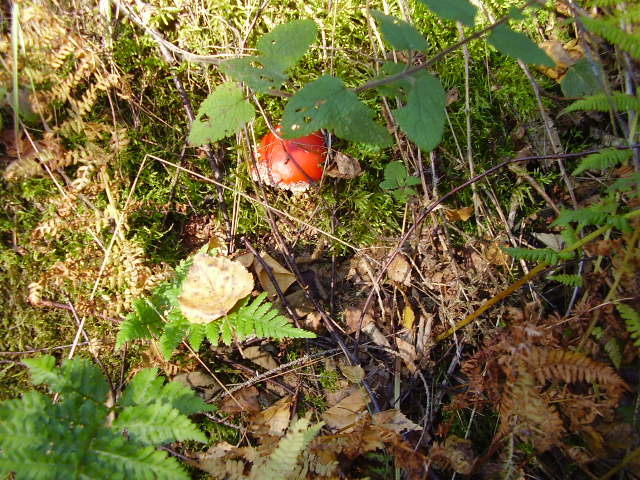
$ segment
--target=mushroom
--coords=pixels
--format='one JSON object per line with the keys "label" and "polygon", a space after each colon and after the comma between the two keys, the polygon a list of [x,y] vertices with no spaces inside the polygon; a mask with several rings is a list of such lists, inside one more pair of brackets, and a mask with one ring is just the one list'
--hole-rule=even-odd
{"label": "mushroom", "polygon": [[279,137],[280,126],[277,126],[275,136],[272,131],[263,136],[258,152],[256,162],[256,168],[250,171],[252,178],[257,181],[259,177],[265,184],[279,188],[295,191],[306,191],[310,185],[320,180],[323,172],[322,167],[327,154],[327,150],[322,133],[318,131],[306,136],[289,140]]}

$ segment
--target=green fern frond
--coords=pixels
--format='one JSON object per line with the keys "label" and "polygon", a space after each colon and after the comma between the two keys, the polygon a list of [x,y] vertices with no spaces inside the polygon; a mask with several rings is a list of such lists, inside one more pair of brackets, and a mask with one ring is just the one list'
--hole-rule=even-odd
{"label": "green fern frond", "polygon": [[291,477],[295,470],[298,462],[298,457],[311,441],[318,433],[323,426],[322,422],[309,427],[309,420],[302,418],[291,425],[288,432],[285,437],[280,440],[277,447],[263,464],[252,467],[250,479],[279,480],[286,479]]}
{"label": "green fern frond", "polygon": [[164,331],[159,340],[159,344],[160,350],[165,360],[169,360],[172,354],[185,336],[190,324],[184,317],[178,309],[174,308],[171,313],[167,317],[168,323],[165,324]]}
{"label": "green fern frond", "polygon": [[614,148],[609,148],[594,154],[588,155],[581,160],[577,168],[573,171],[572,175],[578,175],[588,170],[604,170],[622,164],[632,157],[632,150],[622,150]]}
{"label": "green fern frond", "polygon": [[615,212],[617,205],[611,201],[605,201],[586,207],[574,210],[562,209],[560,214],[556,220],[551,225],[564,227],[574,223],[578,223],[578,230],[588,225],[604,225]]}
{"label": "green fern frond", "polygon": [[47,384],[52,392],[63,394],[74,394],[99,404],[104,403],[109,388],[107,383],[98,368],[85,359],[79,359],[73,362],[65,362],[61,368],[56,368],[54,356],[45,355],[40,357],[23,360],[30,369],[34,385]]}
{"label": "green fern frond", "polygon": [[616,24],[616,19],[604,20],[587,17],[580,17],[580,19],[588,30],[600,36],[612,44],[617,46],[626,51],[636,58],[640,58],[640,36],[628,33],[620,29]]}
{"label": "green fern frond", "polygon": [[640,313],[635,310],[629,306],[625,304],[619,303],[616,307],[621,317],[625,320],[626,326],[631,338],[634,340],[634,345],[640,349]]}
{"label": "green fern frond", "polygon": [[580,275],[564,274],[559,274],[557,275],[550,275],[546,278],[550,280],[556,281],[564,285],[572,287],[583,286],[583,279]]}
{"label": "green fern frond", "polygon": [[219,341],[221,334],[221,322],[211,322],[206,325],[206,336],[209,341],[213,346],[219,346]]}
{"label": "green fern frond", "polygon": [[[20,399],[0,402],[0,473],[14,472],[16,479],[87,478],[138,479],[188,480],[188,476],[177,461],[155,447],[157,443],[182,439],[206,441],[206,438],[182,412],[192,413],[209,408],[191,390],[180,384],[164,385],[154,369],[144,370],[130,382],[122,398],[111,410],[120,414],[111,425],[107,419],[105,380],[94,365],[85,360],[77,359],[65,361],[60,369],[55,367],[51,357],[28,360],[35,378],[40,382],[53,381],[52,391],[60,391],[56,402],[37,391],[26,392]],[[122,429],[127,429],[129,436],[122,435]]]}
{"label": "green fern frond", "polygon": [[626,193],[635,190],[636,196],[640,194],[640,190],[637,185],[640,185],[640,172],[635,172],[631,174],[631,175],[619,178],[613,184],[608,187],[607,192],[610,193],[617,193],[615,192]]}
{"label": "green fern frond", "polygon": [[147,445],[162,444],[176,441],[191,440],[202,442],[207,442],[206,436],[185,416],[168,404],[156,402],[151,404],[133,406],[124,408],[113,423],[113,428],[122,431],[127,431],[134,441]]}
{"label": "green fern frond", "polygon": [[142,370],[128,383],[118,404],[124,407],[136,405],[146,405],[158,402],[166,403],[180,412],[185,415],[190,415],[197,412],[214,410],[215,407],[207,404],[201,399],[193,394],[193,391],[182,384],[177,382],[171,382],[164,384],[162,379],[158,377],[158,368],[147,368]]}
{"label": "green fern frond", "polygon": [[631,226],[628,220],[622,215],[612,215],[607,218],[607,224],[612,226],[623,232],[627,233],[631,231]]}
{"label": "green fern frond", "polygon": [[288,338],[316,338],[315,334],[295,327],[290,324],[288,320],[277,311],[269,301],[261,305],[266,297],[266,293],[262,293],[247,307],[236,312],[236,317],[242,322],[249,322],[249,320],[242,320],[243,317],[251,317],[251,321],[255,335],[260,338],[271,338],[275,339]]}
{"label": "green fern frond", "polygon": [[555,251],[549,248],[539,249],[516,248],[506,247],[502,249],[509,255],[517,259],[522,259],[533,262],[544,262],[550,264],[557,264],[561,259],[560,255]]}
{"label": "green fern frond", "polygon": [[158,334],[162,327],[163,322],[155,306],[147,299],[135,299],[133,302],[133,311],[129,313],[121,324],[119,330],[116,340],[116,349],[120,349],[126,342],[138,339],[147,339],[152,338],[154,334]]}
{"label": "green fern frond", "polygon": [[200,324],[190,323],[189,328],[188,335],[189,343],[194,350],[194,351],[198,351],[200,349],[201,345],[204,340],[205,336],[206,324]]}
{"label": "green fern frond", "polygon": [[619,369],[622,362],[622,352],[617,338],[611,338],[605,343],[604,348],[614,366]]}
{"label": "green fern frond", "polygon": [[582,110],[588,111],[592,110],[604,112],[610,111],[613,105],[619,111],[631,111],[640,112],[640,100],[638,97],[619,92],[615,92],[609,97],[604,94],[598,94],[586,97],[571,104],[562,111],[563,114],[575,111]]}

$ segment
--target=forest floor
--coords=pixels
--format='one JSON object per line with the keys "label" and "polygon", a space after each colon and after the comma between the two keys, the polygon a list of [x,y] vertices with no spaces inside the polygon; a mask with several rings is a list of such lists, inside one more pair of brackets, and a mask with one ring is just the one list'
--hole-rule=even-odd
{"label": "forest floor", "polygon": [[[541,478],[640,479],[640,339],[638,85],[640,78],[640,8],[613,1],[547,2],[487,1],[228,0],[72,1],[24,0],[2,8],[0,203],[0,400],[17,399],[41,382],[23,361],[52,354],[58,364],[77,356],[97,364],[110,385],[110,400],[121,398],[124,386],[147,366],[193,390],[213,411],[190,416],[207,441],[156,442],[192,478]],[[251,174],[252,166],[267,154],[260,140],[280,124],[285,132],[316,119],[331,108],[317,134],[328,150],[321,178],[303,191],[277,188]],[[331,95],[304,111],[298,93],[324,76],[342,79]],[[4,468],[11,449],[0,439],[0,477]],[[0,406],[0,433],[8,422]],[[222,131],[196,130],[212,124]]]}

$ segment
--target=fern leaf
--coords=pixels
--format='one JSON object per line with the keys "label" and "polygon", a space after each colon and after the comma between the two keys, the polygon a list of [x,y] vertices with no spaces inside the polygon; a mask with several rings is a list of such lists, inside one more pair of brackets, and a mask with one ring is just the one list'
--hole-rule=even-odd
{"label": "fern leaf", "polygon": [[135,299],[133,302],[134,311],[128,314],[124,321],[121,323],[116,340],[116,349],[120,349],[126,342],[137,339],[152,338],[153,334],[160,331],[163,323],[161,318],[154,307],[148,299]]}
{"label": "fern leaf", "polygon": [[587,17],[580,17],[580,19],[588,30],[602,37],[612,44],[617,46],[626,51],[636,58],[640,58],[640,36],[628,33],[622,30],[614,23],[617,20],[613,19],[608,21]]}
{"label": "fern leaf", "polygon": [[609,96],[602,94],[592,95],[576,101],[564,109],[562,114],[580,110],[592,110],[604,112],[608,112],[613,105],[619,111],[633,111],[640,112],[640,100],[638,97],[618,92]]}
{"label": "fern leaf", "polygon": [[612,185],[608,187],[607,192],[610,193],[623,192],[621,193],[629,192],[636,189],[636,197],[640,193],[638,187],[640,184],[640,172],[635,172],[630,175],[617,179]]}
{"label": "fern leaf", "polygon": [[588,225],[604,225],[615,212],[617,205],[611,201],[605,201],[586,207],[574,210],[561,209],[561,212],[557,219],[551,225],[564,227],[574,223],[578,223],[578,230]]}
{"label": "fern leaf", "polygon": [[502,248],[506,253],[515,258],[535,262],[544,262],[550,264],[556,264],[560,261],[560,257],[557,252],[549,248],[541,249],[513,248],[508,247]]}
{"label": "fern leaf", "polygon": [[559,274],[557,275],[551,275],[547,276],[547,279],[557,281],[557,282],[567,286],[574,287],[583,286],[583,279],[580,275],[564,274]]}
{"label": "fern leaf", "polygon": [[206,327],[206,336],[210,343],[215,347],[219,345],[219,341],[221,333],[221,321],[215,321],[207,324]]}
{"label": "fern leaf", "polygon": [[120,406],[130,406],[138,404],[147,404],[155,401],[159,398],[162,388],[162,384],[163,380],[157,376],[158,372],[158,368],[145,368],[137,373],[131,381],[127,385],[122,396],[119,401]]}
{"label": "fern leaf", "polygon": [[231,316],[228,316],[223,319],[221,323],[221,337],[224,344],[228,346],[232,345],[233,333],[232,327],[231,325],[231,321],[237,318],[236,314]]}
{"label": "fern leaf", "polygon": [[288,478],[294,471],[298,462],[298,457],[316,435],[322,427],[324,423],[319,423],[315,425],[309,426],[309,420],[302,418],[292,424],[286,436],[280,440],[276,448],[264,464],[252,468],[250,479],[280,480]]}
{"label": "fern leaf", "polygon": [[172,381],[165,384],[162,389],[158,398],[167,403],[184,415],[190,415],[201,412],[216,410],[216,406],[207,404],[199,396],[195,395],[193,390],[176,381]]}
{"label": "fern leaf", "polygon": [[[238,310],[234,315],[234,324],[239,324],[243,325],[242,333],[244,338],[250,334],[254,334],[260,338],[272,338],[276,339],[287,338],[315,338],[315,334],[293,327],[284,316],[280,315],[270,302],[262,303],[266,297],[266,293],[263,292],[249,305]],[[250,324],[253,328],[253,331],[247,331],[246,326]]]}
{"label": "fern leaf", "polygon": [[619,303],[616,307],[621,317],[625,320],[626,326],[631,338],[634,340],[634,345],[640,349],[640,313],[635,310],[629,306],[625,304]]}
{"label": "fern leaf", "polygon": [[[103,476],[97,475],[90,478],[131,479],[178,480],[190,480],[189,476],[174,458],[170,458],[167,454],[152,447],[135,447],[126,443],[120,439],[107,443],[95,445],[95,454],[108,469]],[[95,474],[92,467],[91,473]]]}
{"label": "fern leaf", "polygon": [[48,384],[51,391],[63,394],[75,393],[83,398],[89,399],[99,404],[105,403],[108,387],[106,381],[97,367],[86,360],[75,358],[64,362],[61,369],[55,368],[55,359],[51,356],[43,356],[38,358],[28,359],[24,361],[30,368],[34,384]]}
{"label": "fern leaf", "polygon": [[196,352],[200,350],[201,345],[205,337],[206,324],[197,324],[191,323],[189,326],[189,343]]}
{"label": "fern leaf", "polygon": [[609,148],[594,154],[588,155],[581,160],[577,168],[573,171],[572,175],[576,176],[587,170],[605,170],[623,163],[632,157],[632,150],[622,150],[614,148]]}
{"label": "fern leaf", "polygon": [[179,311],[179,309],[174,308],[167,318],[170,321],[165,325],[165,329],[159,340],[160,350],[165,360],[168,361],[172,354],[184,337],[189,326],[189,322],[185,319]]}
{"label": "fern leaf", "polygon": [[621,350],[620,345],[617,338],[611,338],[604,344],[604,349],[608,355],[613,365],[618,369],[620,368],[622,361],[622,354]]}
{"label": "fern leaf", "polygon": [[134,440],[146,445],[162,444],[180,440],[193,440],[203,442],[207,441],[206,436],[185,416],[168,404],[156,402],[152,404],[132,406],[124,408],[113,423],[113,428],[128,432]]}

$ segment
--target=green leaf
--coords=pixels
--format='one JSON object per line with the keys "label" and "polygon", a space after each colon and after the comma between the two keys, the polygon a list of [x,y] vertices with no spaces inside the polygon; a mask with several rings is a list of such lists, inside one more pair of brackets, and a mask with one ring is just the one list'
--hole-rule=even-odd
{"label": "green leaf", "polygon": [[581,97],[595,94],[601,90],[601,86],[593,66],[589,59],[583,58],[570,67],[560,83],[563,94],[568,97]]}
{"label": "green leaf", "polygon": [[195,352],[199,351],[201,345],[205,337],[205,328],[206,328],[205,324],[197,324],[191,323],[189,326],[189,343]]}
{"label": "green leaf", "polygon": [[640,36],[636,33],[632,34],[620,29],[616,24],[616,19],[604,20],[587,17],[580,17],[581,21],[589,31],[596,33],[611,43],[618,46],[629,53],[636,58],[640,58]]}
{"label": "green leaf", "polygon": [[221,70],[230,76],[233,80],[246,83],[248,87],[257,92],[266,93],[270,90],[278,87],[288,78],[285,74],[273,69],[260,57],[252,56],[227,60],[220,64]]}
{"label": "green leaf", "polygon": [[477,8],[466,0],[419,0],[431,10],[439,16],[449,20],[458,21],[468,26],[473,26]]}
{"label": "green leaf", "polygon": [[380,184],[381,188],[386,189],[391,189],[396,188],[403,184],[405,179],[408,175],[405,165],[402,161],[393,161],[386,165],[384,172],[384,176],[385,180]]}
{"label": "green leaf", "polygon": [[546,53],[524,34],[514,31],[504,23],[495,27],[488,39],[489,43],[495,47],[502,53],[508,56],[522,60],[526,63],[542,65],[550,67],[556,66],[553,61]]}
{"label": "green leaf", "polygon": [[547,280],[552,280],[567,286],[575,287],[583,285],[583,279],[580,275],[564,274],[559,274],[557,275],[551,275],[547,276]]}
{"label": "green leaf", "polygon": [[609,96],[603,93],[586,97],[573,103],[564,109],[561,113],[563,114],[574,111],[581,110],[591,110],[607,112],[615,108],[619,111],[631,110],[636,112],[640,112],[640,99],[639,97],[619,92],[615,92]]}
{"label": "green leaf", "polygon": [[254,107],[244,99],[242,91],[235,85],[231,83],[225,83],[216,88],[205,100],[200,107],[196,118],[192,125],[188,140],[192,145],[199,146],[214,142],[234,133],[254,117],[255,111]]}
{"label": "green leaf", "polygon": [[381,31],[386,41],[396,50],[426,50],[428,47],[427,41],[414,26],[406,22],[391,16],[386,15],[382,12],[378,10],[369,10],[370,14],[379,22]]}
{"label": "green leaf", "polygon": [[634,340],[634,345],[640,348],[640,313],[631,307],[625,304],[619,303],[616,306],[616,307],[621,317],[625,320],[626,326],[631,338]]}
{"label": "green leaf", "polygon": [[219,346],[219,341],[221,333],[221,320],[217,320],[206,324],[206,336],[210,343],[215,347]]}
{"label": "green leaf", "polygon": [[630,149],[626,150],[622,150],[614,148],[609,148],[587,156],[582,159],[576,169],[572,173],[573,176],[578,175],[587,170],[604,170],[616,166],[625,162],[632,157],[632,152]]}
{"label": "green leaf", "polygon": [[416,77],[412,77],[413,85],[408,94],[407,103],[404,107],[393,111],[394,115],[400,127],[406,134],[408,138],[425,151],[431,151],[440,143],[444,129],[445,117],[445,92],[438,78],[428,74],[424,74]]}
{"label": "green leaf", "polygon": [[133,406],[124,408],[113,423],[113,428],[117,430],[125,430],[137,441],[146,445],[169,443],[174,441],[193,440],[201,442],[207,442],[206,436],[185,416],[169,404],[156,402],[152,404]]}
{"label": "green leaf", "polygon": [[189,326],[189,323],[176,308],[167,317],[169,321],[165,326],[165,330],[159,340],[160,350],[165,360],[169,360],[173,352],[184,337]]}
{"label": "green leaf", "polygon": [[159,332],[163,325],[162,319],[150,301],[146,299],[134,299],[133,306],[134,311],[128,314],[124,321],[120,325],[116,341],[116,350],[120,349],[126,342],[137,339],[148,338],[152,338],[153,334]]}
{"label": "green leaf", "polygon": [[257,47],[261,55],[261,59],[268,68],[275,70],[283,71],[292,66],[305,54],[308,48],[315,39],[317,35],[317,27],[314,21],[309,19],[302,19],[278,25],[270,32],[261,37],[257,43]]}
{"label": "green leaf", "polygon": [[285,107],[282,124],[282,133],[285,138],[293,138],[308,135],[320,129],[325,128],[331,131],[338,137],[355,142],[382,145],[389,145],[392,139],[387,130],[373,121],[374,112],[361,102],[354,92],[347,89],[341,79],[329,76],[324,76],[306,85],[291,98]]}

